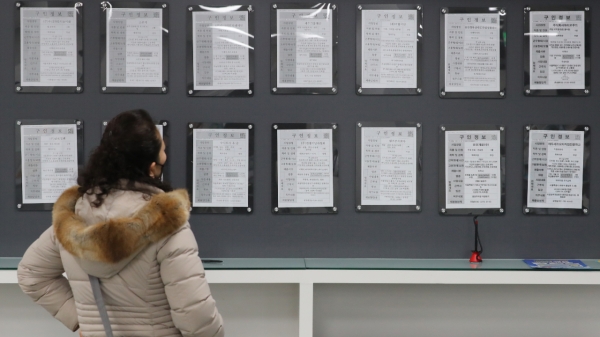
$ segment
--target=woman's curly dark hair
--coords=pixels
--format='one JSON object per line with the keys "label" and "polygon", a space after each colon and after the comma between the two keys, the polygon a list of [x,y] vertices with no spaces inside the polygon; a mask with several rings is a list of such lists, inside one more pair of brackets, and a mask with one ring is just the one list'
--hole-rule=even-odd
{"label": "woman's curly dark hair", "polygon": [[97,207],[101,206],[105,197],[113,189],[122,189],[122,179],[131,183],[138,182],[157,187],[165,191],[172,191],[171,187],[160,180],[149,176],[149,167],[154,162],[158,162],[162,141],[155,124],[146,110],[133,110],[119,113],[108,123],[102,137],[100,145],[93,151],[83,171],[78,177],[79,193],[96,194],[96,200],[92,203]]}

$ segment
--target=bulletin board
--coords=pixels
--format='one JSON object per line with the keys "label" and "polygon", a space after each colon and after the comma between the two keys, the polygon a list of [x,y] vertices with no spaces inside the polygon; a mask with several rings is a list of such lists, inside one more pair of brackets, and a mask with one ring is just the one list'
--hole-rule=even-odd
{"label": "bulletin board", "polygon": [[[525,124],[588,125],[592,131],[590,158],[600,158],[600,138],[594,135],[595,128],[600,127],[600,118],[595,111],[600,105],[600,97],[594,89],[600,67],[592,65],[590,95],[578,97],[529,97],[524,94],[523,44],[524,6],[548,5],[548,1],[501,0],[497,1],[460,0],[456,1],[424,0],[418,2],[423,11],[420,95],[358,95],[356,89],[356,14],[358,4],[381,4],[374,0],[337,2],[337,93],[327,95],[273,94],[271,90],[271,0],[237,1],[236,5],[252,5],[254,10],[254,84],[252,97],[188,97],[186,77],[186,2],[166,0],[169,10],[169,88],[166,94],[101,93],[100,13],[99,2],[83,0],[83,91],[79,93],[19,93],[15,91],[13,57],[0,58],[0,96],[3,101],[0,150],[2,157],[0,188],[4,195],[0,200],[0,256],[22,256],[29,245],[51,225],[51,213],[47,211],[20,211],[15,203],[15,129],[18,119],[84,120],[84,155],[86,160],[101,138],[101,123],[120,112],[133,109],[147,109],[154,119],[168,121],[171,134],[169,148],[169,180],[175,188],[186,188],[187,126],[191,123],[250,123],[254,125],[254,191],[252,212],[236,214],[191,214],[190,221],[202,257],[321,258],[469,258],[474,232],[471,216],[441,216],[438,209],[439,125],[491,124],[504,126],[506,135],[506,189],[504,213],[500,216],[479,216],[479,228],[485,258],[598,258],[600,232],[600,180],[594,174],[594,160],[590,160],[589,209],[586,215],[529,215],[523,213],[523,141]],[[336,214],[273,214],[271,207],[272,159],[272,127],[274,123],[336,123],[338,130],[339,200]],[[500,6],[506,10],[506,92],[501,99],[440,98],[440,10],[447,6],[462,7]],[[357,121],[422,123],[422,201],[419,212],[357,212],[355,203],[356,177],[356,125]],[[4,2],[0,14],[5,29],[0,30],[0,49],[12,56],[17,37],[13,28],[13,2]],[[592,20],[591,36],[600,36],[600,20]],[[600,55],[600,43],[591,43],[591,55]],[[223,6],[223,1],[208,0],[204,5]],[[555,6],[566,2],[552,1]]]}

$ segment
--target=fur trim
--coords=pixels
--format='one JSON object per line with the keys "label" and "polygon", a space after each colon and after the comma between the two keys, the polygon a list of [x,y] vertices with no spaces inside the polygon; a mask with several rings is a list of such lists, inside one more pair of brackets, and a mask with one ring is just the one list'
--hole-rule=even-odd
{"label": "fur trim", "polygon": [[186,190],[180,189],[167,193],[155,194],[146,205],[131,217],[111,219],[90,226],[86,225],[84,219],[74,213],[75,205],[81,195],[78,191],[78,187],[74,186],[66,190],[55,203],[53,209],[53,226],[57,239],[68,252],[77,257],[89,260],[110,263],[117,263],[150,244],[158,241],[173,233],[188,221],[189,217],[190,203],[188,194]]}

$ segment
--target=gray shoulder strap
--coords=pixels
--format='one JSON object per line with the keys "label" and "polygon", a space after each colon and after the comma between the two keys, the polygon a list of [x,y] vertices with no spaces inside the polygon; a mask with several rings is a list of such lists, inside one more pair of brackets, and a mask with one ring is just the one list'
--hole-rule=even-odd
{"label": "gray shoulder strap", "polygon": [[106,335],[106,337],[113,337],[112,328],[108,316],[101,291],[99,279],[91,275],[89,275],[91,286],[93,293],[102,321]]}

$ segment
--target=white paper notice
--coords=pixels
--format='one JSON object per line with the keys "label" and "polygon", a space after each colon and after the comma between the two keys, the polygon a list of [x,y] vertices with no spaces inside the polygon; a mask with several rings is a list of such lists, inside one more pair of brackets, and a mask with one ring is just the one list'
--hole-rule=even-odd
{"label": "white paper notice", "polygon": [[332,87],[333,69],[333,46],[332,31],[333,25],[332,10],[320,7],[315,9],[277,9],[277,86],[291,88],[314,87]]}
{"label": "white paper notice", "polygon": [[445,63],[444,67],[445,75],[445,91],[450,92],[467,92],[500,91],[500,33],[499,14],[445,14]]}
{"label": "white paper notice", "polygon": [[164,129],[162,124],[157,124],[156,126],[161,136],[162,139],[164,136]]}
{"label": "white paper notice", "polygon": [[413,127],[364,127],[360,130],[362,134],[361,155],[361,205],[416,205],[417,178],[416,174],[417,158],[416,143],[417,129]]}
{"label": "white paper notice", "polygon": [[248,32],[248,13],[243,11],[236,11],[231,13],[197,12],[192,13],[193,23],[193,30],[194,90],[240,90],[249,89],[249,72],[250,68],[249,57],[249,38],[253,38]]}
{"label": "white paper notice", "polygon": [[534,90],[569,89],[585,89],[585,28],[583,11],[554,11],[546,12],[536,11],[530,13],[530,88]]}
{"label": "white paper notice", "polygon": [[25,8],[20,8],[21,31],[20,38],[21,86],[77,86],[77,31],[76,12],[75,8]]}
{"label": "white paper notice", "polygon": [[248,207],[248,187],[249,133],[247,129],[194,129],[193,136],[194,151],[193,156],[193,207]]}
{"label": "white paper notice", "polygon": [[333,207],[333,174],[332,151],[332,129],[304,129],[300,130],[277,130],[278,172],[278,207],[290,208],[295,207]]}
{"label": "white paper notice", "polygon": [[21,125],[21,156],[23,204],[54,203],[65,189],[77,184],[78,166],[77,141],[77,130],[75,125]]}
{"label": "white paper notice", "polygon": [[584,139],[584,131],[566,131],[532,130],[529,135],[528,190],[527,207],[538,208],[555,208],[582,209],[583,167]]}
{"label": "white paper notice", "polygon": [[446,153],[445,157],[446,177],[446,208],[450,209],[461,208],[501,208],[501,165],[500,142],[500,131],[470,131],[446,131]]}
{"label": "white paper notice", "polygon": [[417,10],[362,10],[362,17],[362,88],[417,88]]}
{"label": "white paper notice", "polygon": [[131,9],[113,8],[107,10],[107,23],[106,55],[107,65],[106,78],[107,86],[116,87],[162,87],[162,42],[162,9]]}

